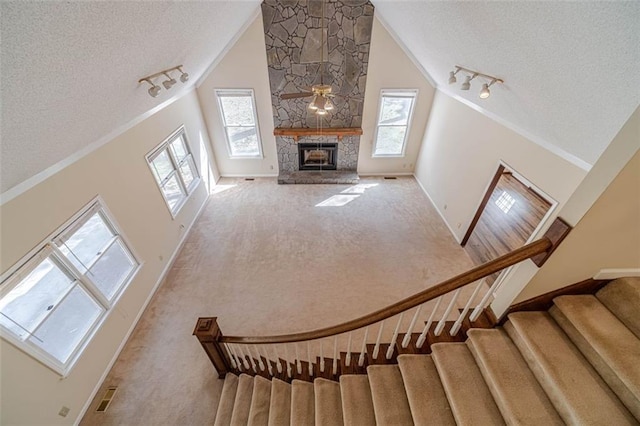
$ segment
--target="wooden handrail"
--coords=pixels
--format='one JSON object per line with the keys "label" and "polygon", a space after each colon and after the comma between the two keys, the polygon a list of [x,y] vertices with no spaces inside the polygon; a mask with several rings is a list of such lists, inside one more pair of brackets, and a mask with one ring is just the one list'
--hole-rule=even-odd
{"label": "wooden handrail", "polygon": [[219,341],[225,343],[254,344],[266,344],[298,342],[323,338],[340,334],[365,327],[396,315],[462,287],[525,260],[548,251],[553,247],[553,242],[546,236],[540,239],[476,267],[414,295],[404,299],[394,304],[359,318],[341,324],[312,331],[285,335],[244,337],[240,336],[221,336]]}

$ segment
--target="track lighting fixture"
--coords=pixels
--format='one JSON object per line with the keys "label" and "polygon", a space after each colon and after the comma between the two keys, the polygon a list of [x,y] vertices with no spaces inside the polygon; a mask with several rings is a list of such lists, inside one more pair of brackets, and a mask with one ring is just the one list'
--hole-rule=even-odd
{"label": "track lighting fixture", "polygon": [[166,77],[166,80],[161,83],[167,91],[177,83],[176,79],[172,77],[169,73],[172,71],[178,71],[181,73],[180,77],[180,81],[183,83],[187,82],[189,78],[188,74],[182,70],[183,64],[175,67],[161,71],[157,73],[144,77],[138,80],[138,83],[147,82],[152,86],[148,90],[149,95],[156,98],[161,90],[160,86],[154,83],[153,79],[162,76]]}
{"label": "track lighting fixture", "polygon": [[453,84],[457,81],[456,74],[460,71],[467,73],[464,81],[460,88],[462,90],[469,90],[471,86],[471,81],[478,77],[485,78],[483,79],[489,80],[489,83],[483,83],[482,88],[479,95],[481,99],[485,99],[489,97],[491,93],[489,89],[493,84],[498,83],[505,83],[502,79],[465,68],[460,66],[455,66],[455,70],[450,72],[449,84]]}

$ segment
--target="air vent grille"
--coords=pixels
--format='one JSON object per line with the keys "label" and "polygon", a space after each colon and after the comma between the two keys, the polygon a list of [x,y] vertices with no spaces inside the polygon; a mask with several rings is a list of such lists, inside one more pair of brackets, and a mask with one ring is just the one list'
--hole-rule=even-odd
{"label": "air vent grille", "polygon": [[112,387],[108,387],[101,401],[96,410],[98,412],[105,412],[109,406],[117,390],[117,387],[113,386]]}
{"label": "air vent grille", "polygon": [[384,179],[387,180],[393,180],[397,179],[397,177],[393,176],[385,176]]}

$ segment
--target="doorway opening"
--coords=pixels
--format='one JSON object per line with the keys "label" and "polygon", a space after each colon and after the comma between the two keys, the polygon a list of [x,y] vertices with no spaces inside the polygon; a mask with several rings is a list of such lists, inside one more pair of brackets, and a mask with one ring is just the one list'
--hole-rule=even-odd
{"label": "doorway opening", "polygon": [[[481,264],[496,258],[524,245],[532,239],[557,203],[537,188],[516,171],[501,163],[489,186],[481,203],[461,243],[475,264]],[[490,286],[501,275],[497,273],[485,279]]]}

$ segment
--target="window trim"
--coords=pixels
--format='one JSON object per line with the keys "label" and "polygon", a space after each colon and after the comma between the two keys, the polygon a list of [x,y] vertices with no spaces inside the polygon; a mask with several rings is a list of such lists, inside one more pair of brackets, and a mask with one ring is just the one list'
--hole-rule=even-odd
{"label": "window trim", "polygon": [[[173,219],[177,216],[190,197],[195,192],[201,181],[201,174],[197,167],[196,162],[191,149],[191,145],[187,136],[184,123],[144,156],[158,189]],[[183,138],[187,153],[182,162],[190,160],[191,158],[194,172],[194,179],[188,187],[184,183],[182,175],[179,170],[180,164],[171,149],[171,144],[179,138]],[[153,161],[165,151],[167,151],[169,159],[174,168],[163,181],[159,181],[154,170]],[[179,200],[173,208],[170,206],[169,201],[163,190],[163,184],[170,180],[173,176],[177,176],[177,182],[184,196]]]}
{"label": "window trim", "polygon": [[[224,134],[228,154],[230,159],[264,159],[257,109],[255,98],[255,93],[253,89],[249,88],[250,89],[216,89],[214,90],[218,107],[219,114]],[[258,153],[257,155],[235,155],[232,150],[231,143],[228,136],[226,120],[220,97],[223,96],[249,96],[251,100],[254,120],[254,126],[256,130]],[[231,126],[234,127],[250,127],[248,126]]]}
{"label": "window trim", "polygon": [[[418,89],[382,89],[380,93],[377,117],[372,149],[372,158],[400,158],[406,155],[407,142],[409,138],[413,116],[419,91]],[[380,125],[380,121],[382,113],[384,96],[391,97],[397,97],[412,98],[413,100],[407,120],[406,129],[402,145],[402,149],[400,154],[376,154],[376,150]],[[386,127],[383,124],[382,127]]]}
{"label": "window trim", "polygon": [[[27,340],[35,333],[30,332],[24,340],[9,330],[0,325],[0,337],[64,378],[67,377],[90,343],[114,310],[120,298],[133,281],[144,264],[126,236],[120,230],[121,228],[101,197],[98,195],[57,228],[0,276],[0,298],[4,297],[35,269],[43,261],[48,257],[65,274],[76,281],[59,301],[57,306],[46,315],[51,315],[74,288],[78,286],[95,302],[99,305],[102,310],[98,316],[91,324],[86,334],[70,354],[67,362],[63,363],[43,349]],[[56,241],[60,241],[63,236],[70,235],[79,228],[78,223],[87,223],[82,219],[91,217],[96,212],[100,213],[107,227],[116,234],[114,238],[121,241],[133,262],[134,266],[110,301],[101,292],[92,282],[85,277],[56,245]],[[44,318],[33,332],[45,322]]]}

